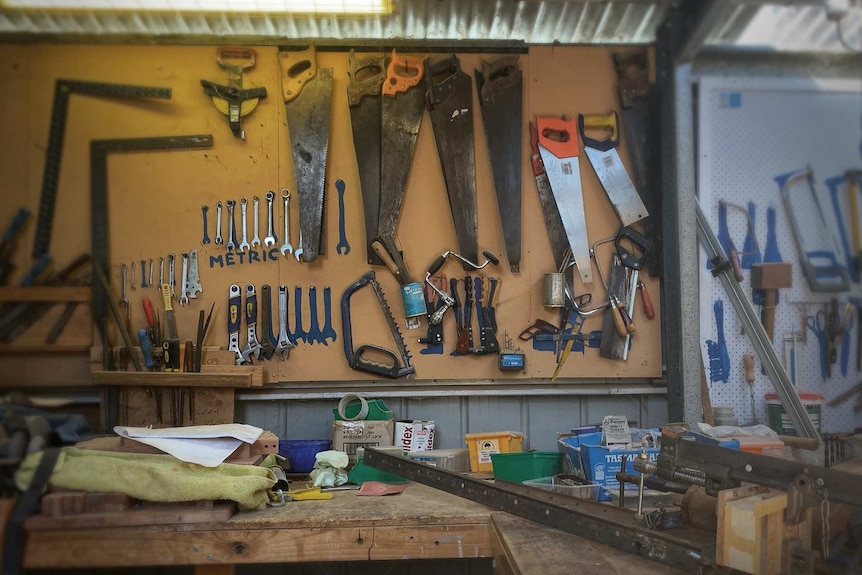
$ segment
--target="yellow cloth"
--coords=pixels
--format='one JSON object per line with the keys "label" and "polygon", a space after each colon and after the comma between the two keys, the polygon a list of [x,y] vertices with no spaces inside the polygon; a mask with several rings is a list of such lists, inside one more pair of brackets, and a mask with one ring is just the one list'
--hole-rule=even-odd
{"label": "yellow cloth", "polygon": [[[183,462],[170,455],[111,452],[65,447],[61,452],[49,484],[54,487],[95,492],[122,493],[141,500],[155,502],[184,502],[202,500],[234,500],[242,510],[264,509],[268,499],[267,491],[276,483],[276,477],[268,467],[224,463],[214,468]],[[28,486],[42,456],[42,451],[27,456],[15,474],[16,485],[23,490]]]}

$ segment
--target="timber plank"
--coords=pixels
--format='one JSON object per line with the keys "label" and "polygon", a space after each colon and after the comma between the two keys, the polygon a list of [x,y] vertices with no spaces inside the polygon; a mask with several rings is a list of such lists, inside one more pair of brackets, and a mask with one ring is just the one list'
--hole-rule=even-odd
{"label": "timber plank", "polygon": [[375,560],[437,559],[440,558],[469,558],[490,557],[492,553],[490,530],[487,525],[439,525],[379,526],[374,528],[374,538],[368,559]]}

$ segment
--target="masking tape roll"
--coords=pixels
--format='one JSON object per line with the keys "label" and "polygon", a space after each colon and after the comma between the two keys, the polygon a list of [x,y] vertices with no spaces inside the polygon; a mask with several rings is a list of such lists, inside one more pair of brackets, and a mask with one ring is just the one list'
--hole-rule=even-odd
{"label": "masking tape roll", "polygon": [[[362,397],[356,394],[348,394],[343,396],[339,402],[337,408],[339,416],[344,420],[348,421],[363,420],[367,417],[369,410],[367,401]],[[361,405],[359,413],[354,417],[347,417],[345,413],[345,408],[356,399],[360,401]]]}

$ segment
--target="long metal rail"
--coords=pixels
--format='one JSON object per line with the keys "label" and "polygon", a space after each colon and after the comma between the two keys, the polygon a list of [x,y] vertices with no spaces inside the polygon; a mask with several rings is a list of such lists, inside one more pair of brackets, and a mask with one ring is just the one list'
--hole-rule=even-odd
{"label": "long metal rail", "polygon": [[800,399],[794,390],[793,385],[775,351],[769,338],[744,293],[740,284],[732,277],[733,271],[723,250],[696,199],[697,236],[713,264],[713,274],[719,278],[729,299],[742,323],[779,397],[782,404],[799,435],[820,440],[819,433],[811,421]]}

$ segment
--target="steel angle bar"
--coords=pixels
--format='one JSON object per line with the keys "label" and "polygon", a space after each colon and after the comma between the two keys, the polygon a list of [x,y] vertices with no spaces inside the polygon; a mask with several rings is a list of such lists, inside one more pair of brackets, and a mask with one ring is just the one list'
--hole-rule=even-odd
{"label": "steel angle bar", "polygon": [[763,327],[745,295],[741,286],[732,276],[733,271],[719,242],[696,199],[697,236],[714,266],[713,274],[718,277],[728,297],[743,325],[792,423],[800,436],[819,439],[819,434],[810,419],[800,399],[795,392],[792,383],[776,353]]}
{"label": "steel angle bar", "polygon": [[369,448],[364,455],[365,464],[377,469],[397,474],[405,478],[535,522],[602,543],[629,553],[692,572],[713,564],[715,549],[714,533],[692,528],[673,530],[650,530],[638,520],[632,511],[581,499],[551,494],[536,488],[500,481],[493,484]]}

